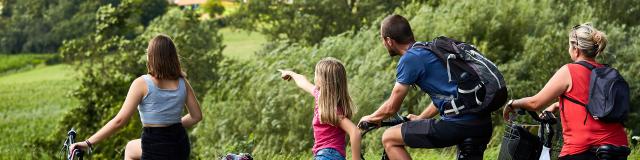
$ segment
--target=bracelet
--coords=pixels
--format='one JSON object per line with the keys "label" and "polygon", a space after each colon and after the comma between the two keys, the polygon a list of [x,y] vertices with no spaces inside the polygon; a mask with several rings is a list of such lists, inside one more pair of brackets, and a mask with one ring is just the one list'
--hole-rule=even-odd
{"label": "bracelet", "polygon": [[91,151],[93,148],[93,147],[92,143],[88,140],[83,141],[88,145],[88,146]]}

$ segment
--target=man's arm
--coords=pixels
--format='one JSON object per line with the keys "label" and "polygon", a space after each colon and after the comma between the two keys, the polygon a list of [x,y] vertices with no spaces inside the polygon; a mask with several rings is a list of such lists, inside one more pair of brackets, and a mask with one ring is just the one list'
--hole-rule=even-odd
{"label": "man's arm", "polygon": [[431,102],[420,115],[417,116],[412,114],[410,114],[406,117],[412,120],[427,119],[435,117],[438,113],[438,110],[435,105]]}
{"label": "man's arm", "polygon": [[375,112],[370,115],[366,116],[365,116],[359,121],[375,122],[379,122],[391,116],[399,110],[404,99],[408,92],[410,88],[409,85],[402,84],[400,83],[396,83],[388,100],[385,101]]}

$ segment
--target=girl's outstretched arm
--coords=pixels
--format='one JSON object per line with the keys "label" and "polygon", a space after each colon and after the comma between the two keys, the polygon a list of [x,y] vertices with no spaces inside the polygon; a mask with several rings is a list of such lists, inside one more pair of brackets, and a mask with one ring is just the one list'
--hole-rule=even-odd
{"label": "girl's outstretched arm", "polygon": [[361,133],[359,129],[357,127],[350,119],[342,117],[340,121],[340,128],[346,132],[349,136],[350,144],[351,144],[352,156],[352,160],[360,160],[361,158]]}
{"label": "girl's outstretched arm", "polygon": [[292,71],[286,70],[277,70],[281,72],[281,77],[285,80],[289,80],[293,79],[298,87],[311,94],[313,94],[313,89],[315,86],[315,85],[308,81],[305,76],[298,74]]}

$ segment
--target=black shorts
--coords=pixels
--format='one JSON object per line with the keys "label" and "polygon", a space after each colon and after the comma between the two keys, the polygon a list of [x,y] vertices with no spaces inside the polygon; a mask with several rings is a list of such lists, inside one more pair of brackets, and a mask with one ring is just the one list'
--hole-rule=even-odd
{"label": "black shorts", "polygon": [[156,160],[160,159],[173,160],[184,160],[189,159],[190,149],[190,143],[186,131],[180,123],[174,124],[167,127],[144,127],[141,139],[142,155],[141,160]]}
{"label": "black shorts", "polygon": [[404,142],[407,146],[414,148],[442,148],[460,144],[467,138],[473,138],[475,142],[482,144],[486,147],[491,138],[492,132],[492,127],[491,120],[489,117],[485,119],[461,122],[456,122],[431,119],[412,121],[407,122],[402,124],[401,131]]}

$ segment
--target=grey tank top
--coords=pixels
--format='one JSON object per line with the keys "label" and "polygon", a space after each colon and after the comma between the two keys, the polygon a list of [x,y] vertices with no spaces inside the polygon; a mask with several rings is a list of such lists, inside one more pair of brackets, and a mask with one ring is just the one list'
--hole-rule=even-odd
{"label": "grey tank top", "polygon": [[166,89],[162,89],[157,87],[152,80],[150,75],[144,75],[142,76],[145,81],[147,85],[148,92],[144,97],[142,101],[138,106],[140,117],[143,124],[172,124],[181,123],[181,116],[185,103],[187,93],[186,90],[185,83],[183,78],[179,78],[178,88],[174,90]]}

